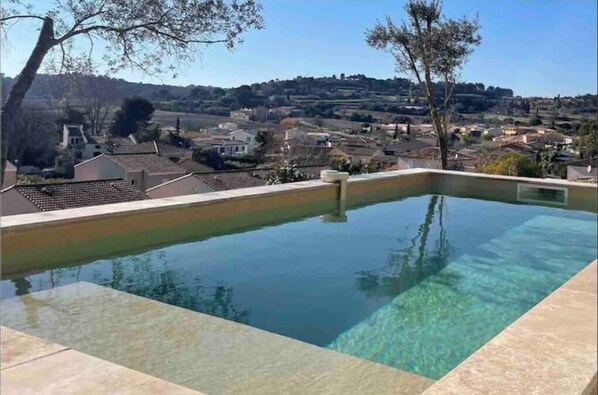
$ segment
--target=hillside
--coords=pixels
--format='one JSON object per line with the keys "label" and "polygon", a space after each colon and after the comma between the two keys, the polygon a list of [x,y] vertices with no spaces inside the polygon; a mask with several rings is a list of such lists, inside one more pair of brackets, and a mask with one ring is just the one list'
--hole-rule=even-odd
{"label": "hillside", "polygon": [[[227,89],[199,86],[181,86],[135,83],[119,79],[100,77],[83,77],[75,75],[38,75],[27,97],[28,102],[67,104],[76,107],[81,94],[88,94],[89,89],[76,89],[83,84],[102,82],[103,95],[108,95],[114,103],[131,96],[141,96],[151,100],[158,110],[188,114],[203,114],[218,117],[228,117],[231,110],[243,108],[263,108],[255,112],[253,120],[260,122],[276,122],[288,115],[289,109],[293,109],[295,116],[315,119],[325,119],[327,123],[342,125],[347,122],[354,124],[378,122],[429,122],[427,105],[417,85],[404,78],[381,79],[371,78],[361,74],[347,76],[341,74],[328,77],[297,77],[291,80],[275,80]],[[524,98],[514,95],[512,89],[485,85],[481,83],[459,83],[454,87],[453,94],[456,121],[479,121],[482,115],[498,122],[509,120],[524,122],[537,118],[545,122],[575,122],[591,116],[596,113],[596,94],[573,97],[537,98]],[[2,77],[3,98],[12,84],[12,78]],[[435,84],[438,100],[443,100],[444,88],[443,84]],[[281,109],[279,113],[266,109]]]}

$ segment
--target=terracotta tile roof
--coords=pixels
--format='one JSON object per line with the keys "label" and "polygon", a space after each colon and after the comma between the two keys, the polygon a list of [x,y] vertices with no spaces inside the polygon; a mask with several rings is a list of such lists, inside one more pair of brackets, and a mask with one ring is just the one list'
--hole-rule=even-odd
{"label": "terracotta tile roof", "polygon": [[157,154],[156,147],[153,141],[136,144],[114,143],[110,146],[110,151],[115,154]]}
{"label": "terracotta tile roof", "polygon": [[151,174],[156,174],[179,173],[184,174],[187,172],[183,168],[177,165],[168,159],[154,154],[110,154],[105,156],[128,172],[132,172],[144,170]]}
{"label": "terracotta tile roof", "polygon": [[[266,185],[268,176],[273,169],[271,166],[267,168],[258,168],[246,170],[238,170],[202,173],[195,173],[194,176],[208,186],[217,191],[254,187]],[[314,179],[319,178],[321,169],[322,170],[331,168],[327,165],[319,165],[315,166],[295,166],[298,171],[309,174]]]}
{"label": "terracotta tile roof", "polygon": [[255,169],[251,171],[238,171],[218,172],[194,174],[195,177],[213,189],[219,191],[244,188],[260,186],[266,185],[267,180],[266,179],[270,171],[262,170],[257,170]]}
{"label": "terracotta tile roof", "polygon": [[435,147],[428,147],[418,150],[400,154],[401,157],[413,158],[428,159],[440,159],[440,152],[439,148]]}
{"label": "terracotta tile roof", "polygon": [[348,156],[358,155],[356,156],[371,156],[380,149],[363,146],[351,145],[341,145],[335,148]]}
{"label": "terracotta tile roof", "polygon": [[385,152],[393,152],[395,155],[401,153],[406,152],[415,151],[426,148],[435,146],[437,144],[431,144],[427,141],[417,140],[412,140],[410,141],[405,141],[397,142],[387,146],[382,150]]}
{"label": "terracotta tile roof", "polygon": [[130,185],[125,181],[120,179],[114,179],[110,180],[101,180],[74,182],[16,185],[14,187],[18,192],[42,211],[48,211],[91,206],[124,202],[144,200],[149,198],[144,192]]}
{"label": "terracotta tile roof", "polygon": [[155,141],[158,148],[158,154],[165,157],[170,158],[179,158],[183,157],[185,153],[185,149],[162,141]]}
{"label": "terracotta tile roof", "polygon": [[196,138],[192,140],[197,146],[232,146],[247,145],[247,143],[243,141],[217,138],[205,138]]}
{"label": "terracotta tile roof", "polygon": [[182,158],[184,159],[179,160],[177,164],[188,172],[191,173],[205,173],[213,171],[214,169],[204,164],[199,163],[191,159],[187,158]]}
{"label": "terracotta tile roof", "polygon": [[555,132],[551,132],[545,134],[543,139],[549,142],[560,143],[564,142],[564,141],[568,136],[561,133]]}

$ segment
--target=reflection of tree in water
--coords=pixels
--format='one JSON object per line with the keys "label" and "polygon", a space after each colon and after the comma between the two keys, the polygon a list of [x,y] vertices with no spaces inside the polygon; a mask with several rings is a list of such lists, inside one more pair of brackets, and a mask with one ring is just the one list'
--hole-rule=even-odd
{"label": "reflection of tree in water", "polygon": [[[233,305],[233,288],[220,285],[212,286],[202,285],[200,277],[187,278],[183,271],[170,269],[164,251],[158,251],[154,258],[151,253],[128,258],[124,261],[118,258],[111,261],[112,273],[111,278],[100,280],[98,284],[122,291],[207,314],[242,323],[248,323],[249,310],[240,310]],[[156,256],[162,264],[154,262]]]}
{"label": "reflection of tree in water", "polygon": [[17,296],[21,296],[29,293],[31,288],[31,282],[25,277],[21,278],[13,279],[11,281],[13,284],[15,288],[15,295]]}
{"label": "reflection of tree in water", "polygon": [[15,296],[22,296],[36,290],[32,285],[32,279],[38,281],[37,289],[49,289],[79,281],[89,281],[103,286],[170,304],[237,322],[249,323],[249,310],[240,310],[234,305],[232,288],[221,285],[210,286],[202,284],[200,277],[188,277],[184,271],[170,268],[165,252],[161,250],[126,258],[117,258],[110,261],[101,261],[91,266],[91,270],[82,275],[82,265],[75,268],[53,269],[39,276],[18,278],[10,280],[15,288]]}
{"label": "reflection of tree in water", "polygon": [[[443,221],[445,205],[445,197],[434,195],[430,199],[424,221],[419,227],[416,235],[409,240],[398,239],[402,247],[390,253],[387,263],[381,268],[377,270],[371,270],[358,272],[357,287],[369,296],[388,296],[393,297],[405,291],[445,267],[452,250],[448,241]],[[428,248],[430,232],[435,222],[436,217],[439,230],[438,238],[432,248]]]}

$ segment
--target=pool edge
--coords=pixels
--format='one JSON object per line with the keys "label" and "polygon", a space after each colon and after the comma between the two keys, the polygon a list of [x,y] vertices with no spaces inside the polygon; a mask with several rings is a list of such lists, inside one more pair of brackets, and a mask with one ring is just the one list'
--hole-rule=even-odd
{"label": "pool edge", "polygon": [[498,393],[538,393],[583,394],[590,393],[595,387],[597,364],[596,360],[598,331],[597,326],[597,260],[594,260],[572,278],[511,324],[464,361],[426,390],[423,394]]}

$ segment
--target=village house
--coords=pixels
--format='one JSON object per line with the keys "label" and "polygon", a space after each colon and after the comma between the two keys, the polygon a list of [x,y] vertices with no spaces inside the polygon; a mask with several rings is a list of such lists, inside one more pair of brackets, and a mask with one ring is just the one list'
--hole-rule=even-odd
{"label": "village house", "polygon": [[364,146],[343,144],[337,147],[333,148],[329,155],[332,158],[338,160],[348,160],[355,164],[369,164],[374,157],[383,157],[387,156],[382,149]]}
{"label": "village house", "polygon": [[154,154],[104,154],[83,162],[75,166],[75,181],[87,181],[119,178],[125,180],[131,185],[144,191],[152,187],[182,176],[186,173],[185,169],[177,165],[168,159]]}
{"label": "village house", "polygon": [[418,151],[422,149],[436,146],[436,142],[435,139],[419,139],[415,140],[397,141],[385,146],[383,150],[386,155],[390,155],[397,156],[403,153],[415,151]]}
{"label": "village house", "polygon": [[291,141],[295,141],[299,142],[304,143],[308,141],[308,136],[307,132],[299,128],[291,128],[293,129],[286,130],[285,133],[285,142]]}
{"label": "village house", "polygon": [[245,109],[231,111],[230,114],[230,118],[237,120],[244,121],[250,121],[251,116],[253,115],[253,111],[250,109],[243,108]]}
{"label": "village house", "polygon": [[337,133],[338,140],[340,144],[363,146],[371,148],[376,148],[378,144],[377,140],[369,137],[363,136],[345,134]]}
{"label": "village house", "polygon": [[370,159],[369,166],[376,171],[382,171],[390,168],[398,163],[398,157],[393,155],[385,155],[381,156],[374,156]]}
{"label": "village house", "polygon": [[218,128],[216,129],[221,129],[231,131],[237,130],[238,129],[238,125],[237,123],[229,122],[224,122],[226,123],[222,123],[218,124]]}
{"label": "village house", "polygon": [[[400,154],[397,160],[397,164],[389,169],[396,170],[403,170],[417,168],[425,168],[440,169],[441,165],[440,150],[436,147],[429,147],[416,151]],[[456,170],[475,169],[477,158],[469,155],[463,152],[449,152],[448,158],[448,170]]]}
{"label": "village house", "polygon": [[2,216],[22,214],[75,208],[134,201],[148,199],[147,195],[137,188],[130,185],[127,181],[120,179],[106,179],[89,181],[15,185],[1,192],[2,205],[1,210]]}
{"label": "village house", "polygon": [[304,110],[291,106],[283,106],[274,108],[268,110],[268,119],[281,119],[287,117],[301,117],[305,116]]}
{"label": "village house", "polygon": [[[161,198],[201,193],[205,193],[228,190],[255,187],[266,185],[268,176],[275,168],[270,167],[266,168],[260,168],[244,170],[233,170],[201,173],[189,174],[179,178],[170,181],[147,190],[147,194],[152,198]],[[317,179],[320,175],[320,170],[329,169],[329,166],[323,165],[317,166],[295,166],[299,172],[306,173],[310,178]]]}
{"label": "village house", "polygon": [[561,148],[565,146],[573,144],[573,138],[558,132],[549,132],[551,133],[546,133],[541,137],[546,146],[550,146],[556,148]]}
{"label": "village house", "polygon": [[237,130],[233,131],[228,134],[229,138],[235,141],[239,141],[247,143],[247,154],[252,154],[256,146],[256,131],[251,131],[240,129]]}
{"label": "village house", "polygon": [[302,144],[295,144],[290,147],[285,153],[288,159],[292,160],[293,163],[304,166],[316,164],[327,163],[331,160],[329,155],[333,148],[326,145]]}
{"label": "village house", "polygon": [[498,137],[503,135],[504,133],[503,129],[499,128],[489,128],[484,130],[482,135],[485,136],[489,136],[493,138]]}
{"label": "village house", "polygon": [[525,134],[532,133],[536,133],[536,129],[529,127],[510,127],[504,129],[504,135],[507,136],[512,136]]}
{"label": "village house", "polygon": [[194,146],[204,149],[212,149],[224,156],[240,156],[249,154],[248,147],[248,143],[244,141],[233,140],[227,137],[228,138],[209,138],[199,137],[192,140]]}
{"label": "village house", "polygon": [[308,132],[307,134],[309,139],[313,144],[318,145],[325,145],[329,142],[330,136],[330,134],[326,132]]}
{"label": "village house", "polygon": [[83,125],[69,124],[64,124],[63,129],[61,147],[70,151],[73,161],[77,162],[81,160],[87,160],[107,152],[108,151],[104,137],[92,136],[85,132]]}

